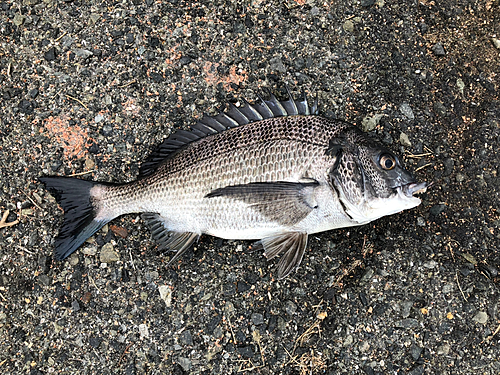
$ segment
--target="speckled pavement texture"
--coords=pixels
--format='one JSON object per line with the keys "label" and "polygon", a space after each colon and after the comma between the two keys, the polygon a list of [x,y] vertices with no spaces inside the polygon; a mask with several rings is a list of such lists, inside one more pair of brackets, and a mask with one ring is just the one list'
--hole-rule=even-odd
{"label": "speckled pavement texture", "polygon": [[[277,1],[93,1],[20,0],[0,2],[0,218],[8,211],[0,227],[0,371],[4,374],[443,374],[500,374],[499,274],[500,260],[499,167],[500,119],[500,4],[498,0],[390,1],[386,0],[336,1],[293,0]],[[73,175],[100,181],[120,182],[134,180],[141,162],[172,130],[187,127],[205,112],[214,114],[223,104],[245,98],[252,100],[269,89],[284,98],[286,84],[298,96],[302,90],[318,98],[322,115],[352,121],[399,153],[418,179],[434,182],[418,208],[359,227],[312,235],[302,266],[288,280],[275,280],[275,262],[248,250],[250,242],[222,240],[205,235],[174,267],[166,266],[172,254],[158,252],[142,220],[133,214],[113,221],[64,262],[52,261],[53,244],[63,213],[36,178],[43,175]]]}

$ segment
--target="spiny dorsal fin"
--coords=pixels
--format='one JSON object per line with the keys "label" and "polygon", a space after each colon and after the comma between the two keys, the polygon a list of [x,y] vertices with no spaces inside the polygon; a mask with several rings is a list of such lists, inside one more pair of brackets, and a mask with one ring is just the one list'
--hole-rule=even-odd
{"label": "spiny dorsal fin", "polygon": [[277,117],[318,114],[317,97],[313,105],[310,108],[304,91],[301,99],[294,100],[287,86],[288,99],[284,101],[280,101],[270,92],[269,99],[265,100],[259,96],[260,101],[254,104],[251,104],[243,99],[243,105],[238,107],[230,103],[228,109],[215,116],[204,115],[202,119],[192,126],[190,130],[178,130],[165,139],[155,151],[151,153],[148,157],[142,164],[139,171],[139,179],[148,176],[155,172],[161,163],[168,158],[187,145],[198,140],[214,134],[220,133],[228,129],[254,122]]}

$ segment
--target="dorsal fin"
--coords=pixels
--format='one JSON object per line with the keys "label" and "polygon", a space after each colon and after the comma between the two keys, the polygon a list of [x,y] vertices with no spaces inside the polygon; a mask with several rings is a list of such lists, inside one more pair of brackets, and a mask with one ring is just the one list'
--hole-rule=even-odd
{"label": "dorsal fin", "polygon": [[284,101],[280,101],[270,92],[268,101],[259,96],[259,102],[251,104],[242,98],[243,105],[238,107],[230,103],[228,109],[215,116],[210,116],[206,115],[188,130],[178,130],[165,139],[154,152],[153,151],[142,164],[139,171],[139,179],[148,176],[155,172],[161,163],[168,158],[187,145],[198,140],[214,134],[220,133],[228,129],[254,122],[277,117],[303,115],[318,115],[317,97],[312,107],[309,106],[305,92],[299,100],[294,100],[287,86],[288,99]]}

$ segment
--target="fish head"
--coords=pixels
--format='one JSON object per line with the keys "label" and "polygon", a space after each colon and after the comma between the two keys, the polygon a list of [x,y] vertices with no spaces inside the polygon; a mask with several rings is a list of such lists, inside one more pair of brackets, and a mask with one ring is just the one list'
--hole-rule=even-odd
{"label": "fish head", "polygon": [[367,223],[376,219],[418,206],[422,201],[414,194],[426,191],[427,184],[418,182],[403,166],[397,156],[387,148],[371,139],[356,128],[348,128],[341,134],[331,139],[326,153],[332,157],[333,164],[327,173],[331,186],[336,192],[347,215],[354,221],[360,224]]}

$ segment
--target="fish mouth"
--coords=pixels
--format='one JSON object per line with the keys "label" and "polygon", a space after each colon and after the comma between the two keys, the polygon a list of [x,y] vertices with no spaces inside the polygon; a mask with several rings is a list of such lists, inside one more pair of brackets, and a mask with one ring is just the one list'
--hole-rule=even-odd
{"label": "fish mouth", "polygon": [[421,183],[410,183],[402,186],[397,190],[400,190],[405,196],[409,197],[413,197],[415,194],[424,193],[426,192],[428,186],[427,182],[423,182]]}

